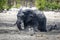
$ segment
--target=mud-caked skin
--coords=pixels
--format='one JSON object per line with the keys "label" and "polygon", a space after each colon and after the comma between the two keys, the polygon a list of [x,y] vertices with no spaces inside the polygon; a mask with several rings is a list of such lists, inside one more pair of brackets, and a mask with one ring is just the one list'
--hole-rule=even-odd
{"label": "mud-caked skin", "polygon": [[35,31],[39,31],[38,30],[42,32],[46,32],[47,31],[46,28],[46,18],[44,14],[38,10],[31,10],[29,9],[25,10],[20,10],[17,15],[17,23],[16,21],[18,29],[21,30],[22,30],[21,25],[22,22],[24,25],[24,29],[27,29],[29,27],[27,26],[33,27],[34,32]]}

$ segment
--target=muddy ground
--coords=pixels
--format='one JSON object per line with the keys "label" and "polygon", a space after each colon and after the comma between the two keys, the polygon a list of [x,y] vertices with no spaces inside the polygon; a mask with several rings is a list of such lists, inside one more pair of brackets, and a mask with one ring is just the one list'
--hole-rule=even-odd
{"label": "muddy ground", "polygon": [[[60,30],[51,30],[53,31],[47,32],[35,32],[37,33],[33,35],[29,35],[32,33],[31,32],[19,31],[16,25],[14,26],[12,26],[16,21],[17,18],[16,17],[17,12],[16,11],[14,12],[10,12],[4,13],[0,13],[0,40],[60,40]],[[54,12],[48,11],[50,12],[44,12],[45,16],[46,14],[47,20],[47,27],[48,29],[50,24],[51,25],[57,24],[57,27],[60,29],[60,12]]]}

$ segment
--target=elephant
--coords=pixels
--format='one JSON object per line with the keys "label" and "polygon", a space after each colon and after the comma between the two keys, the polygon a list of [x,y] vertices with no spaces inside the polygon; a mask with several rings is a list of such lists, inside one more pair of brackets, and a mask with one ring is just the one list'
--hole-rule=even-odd
{"label": "elephant", "polygon": [[27,29],[28,27],[32,27],[34,31],[38,31],[38,30],[42,32],[46,32],[47,31],[46,28],[46,18],[44,14],[38,10],[33,10],[29,9],[23,10],[21,8],[17,15],[17,22],[16,23],[19,30],[22,30],[21,26],[22,22],[24,25],[24,29]]}

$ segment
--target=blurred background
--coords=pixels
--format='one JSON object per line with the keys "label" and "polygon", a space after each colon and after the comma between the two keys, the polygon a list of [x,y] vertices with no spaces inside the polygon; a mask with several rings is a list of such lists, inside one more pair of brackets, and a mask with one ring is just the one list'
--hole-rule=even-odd
{"label": "blurred background", "polygon": [[3,9],[9,10],[11,8],[20,8],[21,6],[32,7],[36,7],[40,10],[59,10],[60,8],[60,0],[0,0],[0,11],[5,10]]}

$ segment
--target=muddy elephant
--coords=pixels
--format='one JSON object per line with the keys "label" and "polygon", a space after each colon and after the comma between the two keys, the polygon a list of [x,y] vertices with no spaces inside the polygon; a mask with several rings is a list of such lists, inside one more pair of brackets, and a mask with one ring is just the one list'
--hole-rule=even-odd
{"label": "muddy elephant", "polygon": [[38,30],[42,32],[46,32],[46,19],[45,15],[38,10],[30,10],[32,9],[22,10],[22,9],[18,12],[17,17],[17,23],[16,21],[18,29],[21,30],[22,30],[21,25],[22,22],[24,25],[24,29],[26,29],[30,26],[31,28],[32,26],[34,31],[38,31]]}

